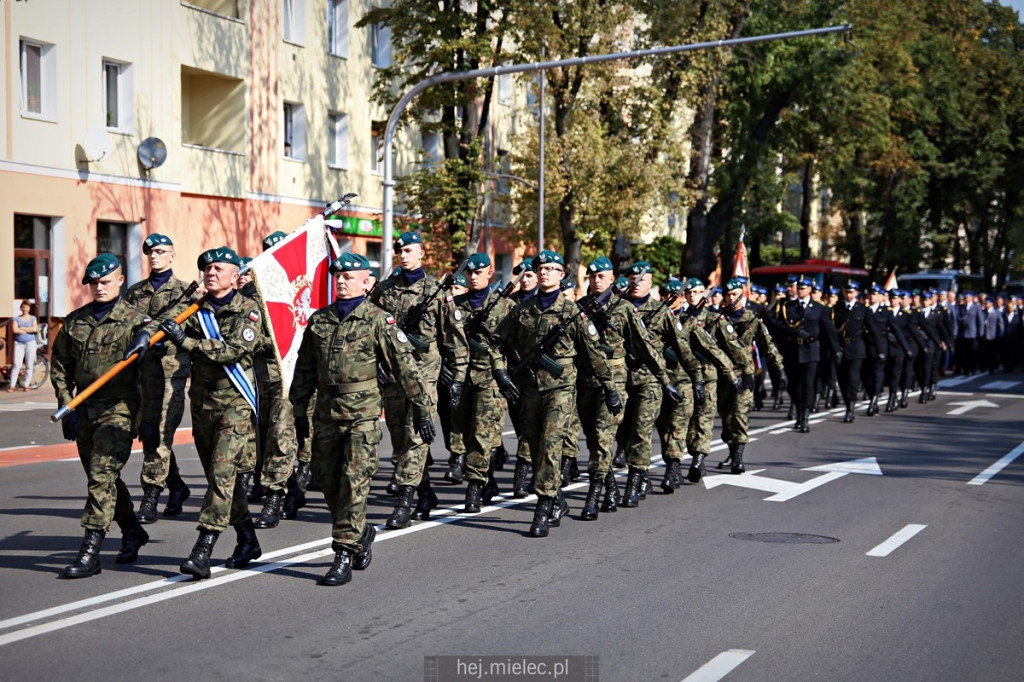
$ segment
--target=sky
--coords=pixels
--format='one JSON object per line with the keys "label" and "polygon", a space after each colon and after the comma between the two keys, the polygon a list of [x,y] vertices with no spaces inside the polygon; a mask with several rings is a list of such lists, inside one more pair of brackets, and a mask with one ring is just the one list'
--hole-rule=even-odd
{"label": "sky", "polygon": [[1004,6],[1009,6],[1017,10],[1019,15],[1021,15],[1024,19],[1024,0],[1000,0],[1000,4]]}

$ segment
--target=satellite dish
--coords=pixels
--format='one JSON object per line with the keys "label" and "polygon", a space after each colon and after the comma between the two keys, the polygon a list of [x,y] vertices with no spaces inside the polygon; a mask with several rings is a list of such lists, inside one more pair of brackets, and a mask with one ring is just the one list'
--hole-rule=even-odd
{"label": "satellite dish", "polygon": [[113,149],[113,140],[109,133],[100,128],[92,128],[86,134],[82,146],[86,161],[91,162],[98,162],[110,155]]}
{"label": "satellite dish", "polygon": [[163,141],[155,137],[145,138],[138,148],[138,159],[141,166],[147,170],[161,166],[165,162],[167,154],[166,146]]}

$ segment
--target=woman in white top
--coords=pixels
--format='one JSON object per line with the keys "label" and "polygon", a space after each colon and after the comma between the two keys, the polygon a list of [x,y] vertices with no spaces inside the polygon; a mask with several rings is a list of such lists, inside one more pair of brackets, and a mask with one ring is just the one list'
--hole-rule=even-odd
{"label": "woman in white top", "polygon": [[11,392],[15,390],[23,361],[26,367],[24,383],[22,390],[28,391],[36,359],[36,352],[37,346],[35,333],[39,330],[37,318],[31,314],[32,304],[27,300],[23,300],[20,307],[21,315],[13,319],[14,343],[14,360],[10,378],[10,385],[7,391]]}

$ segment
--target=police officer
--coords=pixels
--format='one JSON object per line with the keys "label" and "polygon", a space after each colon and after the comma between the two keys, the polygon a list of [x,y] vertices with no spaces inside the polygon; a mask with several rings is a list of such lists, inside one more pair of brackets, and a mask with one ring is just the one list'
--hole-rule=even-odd
{"label": "police officer", "polygon": [[[394,242],[395,256],[401,268],[399,275],[382,281],[374,291],[371,301],[393,316],[414,349],[414,355],[427,388],[430,405],[436,404],[437,384],[444,354],[444,365],[450,373],[447,379],[450,406],[454,408],[460,400],[468,362],[468,349],[459,318],[449,295],[437,293],[427,308],[425,303],[440,285],[435,278],[424,271],[422,264],[425,255],[421,235],[417,232],[404,232]],[[385,417],[393,447],[393,462],[398,495],[394,509],[386,522],[387,528],[405,528],[411,524],[413,495],[424,479],[429,448],[413,425],[412,412],[408,398],[398,383],[390,382],[384,390]],[[461,484],[464,470],[465,453],[456,453],[458,458],[452,468],[450,480]],[[429,495],[429,477],[420,491],[420,495]]]}
{"label": "police officer", "polygon": [[366,296],[370,286],[368,260],[361,255],[346,253],[331,263],[330,271],[335,277],[337,301],[313,314],[302,338],[289,395],[298,436],[309,437],[308,403],[316,391],[312,436],[312,465],[315,479],[320,485],[332,517],[332,548],[335,553],[333,564],[320,581],[322,585],[335,586],[350,582],[352,569],[363,570],[372,562],[371,546],[377,529],[366,521],[366,501],[372,478],[378,467],[378,445],[381,438],[379,419],[382,408],[382,392],[377,379],[377,363],[383,362],[409,400],[410,417],[419,439],[428,446],[434,440],[433,413],[428,387],[421,378],[408,336],[398,326],[395,318],[368,302]]}
{"label": "police officer", "polygon": [[[174,435],[184,415],[185,387],[190,369],[189,354],[171,344],[159,343],[147,352],[139,370],[144,409],[140,416],[139,433],[144,455],[141,476],[143,496],[137,515],[141,523],[150,524],[156,522],[158,497],[166,485],[169,492],[163,515],[170,517],[180,514],[185,500],[190,497],[190,490],[181,477],[173,449]],[[185,292],[189,285],[173,275],[172,266],[176,257],[172,239],[156,232],[143,240],[142,251],[149,258],[150,276],[128,288],[124,301],[146,316],[158,321],[177,316],[193,301]]]}
{"label": "police officer", "polygon": [[563,441],[571,411],[575,410],[576,361],[580,360],[587,372],[591,370],[603,387],[605,403],[611,412],[622,410],[622,399],[615,387],[607,359],[598,344],[600,338],[593,323],[583,318],[575,303],[561,297],[560,282],[564,274],[564,260],[560,254],[546,249],[534,259],[533,266],[538,275],[538,294],[516,307],[501,323],[498,335],[505,349],[516,349],[523,359],[513,370],[513,379],[517,381],[520,393],[521,426],[529,443],[534,473],[533,482],[538,498],[529,532],[530,537],[547,537],[550,526],[557,526],[569,509],[560,488],[560,464]]}
{"label": "police officer", "polygon": [[[139,362],[127,366],[63,419],[64,439],[74,440],[88,481],[88,494],[81,520],[85,532],[82,545],[76,559],[62,571],[65,578],[84,578],[101,572],[99,554],[102,541],[112,521],[117,523],[122,533],[121,548],[115,560],[117,564],[133,563],[149,537],[136,518],[129,491],[119,474],[130,456],[135,421],[140,405],[140,395],[137,384]],[[120,289],[124,281],[120,261],[111,253],[101,253],[88,263],[81,284],[89,285],[92,301],[68,315],[52,346],[51,378],[58,404],[62,408],[115,364],[134,353],[144,353],[149,344],[148,319],[120,298]]]}
{"label": "police officer", "polygon": [[202,252],[196,266],[202,271],[206,293],[199,311],[179,325],[172,318],[159,325],[170,341],[191,355],[190,405],[194,442],[209,485],[200,511],[197,541],[190,554],[179,567],[181,573],[202,579],[210,577],[210,556],[219,535],[230,524],[236,531],[237,544],[226,563],[227,568],[240,568],[259,558],[262,553],[249,512],[242,473],[253,471],[256,457],[256,422],[258,411],[253,369],[254,357],[271,341],[263,336],[260,311],[255,301],[240,294],[236,289],[241,259],[234,250],[224,246]]}

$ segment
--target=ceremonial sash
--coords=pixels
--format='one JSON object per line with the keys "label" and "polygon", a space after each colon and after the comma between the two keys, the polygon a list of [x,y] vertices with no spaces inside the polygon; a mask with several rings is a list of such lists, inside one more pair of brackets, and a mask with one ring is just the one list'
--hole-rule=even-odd
{"label": "ceremonial sash", "polygon": [[[259,412],[258,407],[258,396],[256,390],[239,362],[229,365],[223,366],[228,378],[250,406],[258,419]],[[223,340],[214,313],[207,309],[199,309],[198,314],[201,328],[206,338],[213,340]]]}

